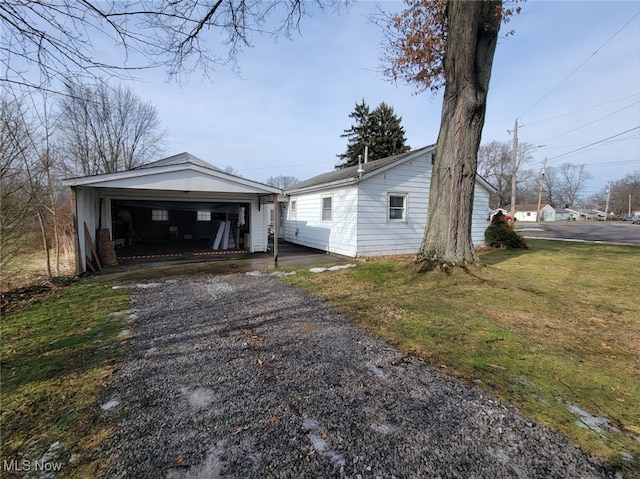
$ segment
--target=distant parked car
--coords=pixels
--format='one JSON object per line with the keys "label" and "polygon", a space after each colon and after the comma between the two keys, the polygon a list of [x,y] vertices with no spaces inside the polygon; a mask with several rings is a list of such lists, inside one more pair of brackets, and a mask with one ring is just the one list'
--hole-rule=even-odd
{"label": "distant parked car", "polygon": [[635,218],[631,215],[625,215],[622,217],[622,221],[633,221],[633,218]]}
{"label": "distant parked car", "polygon": [[640,215],[637,215],[633,216],[631,221],[633,225],[634,224],[639,224],[640,226]]}

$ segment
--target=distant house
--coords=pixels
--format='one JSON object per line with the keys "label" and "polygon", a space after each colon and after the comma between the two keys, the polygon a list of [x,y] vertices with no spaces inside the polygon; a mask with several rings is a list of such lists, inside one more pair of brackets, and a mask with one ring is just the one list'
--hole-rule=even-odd
{"label": "distant house", "polygon": [[555,221],[555,209],[551,205],[547,204],[542,206],[538,215],[538,205],[520,205],[516,206],[516,211],[515,215],[516,221],[530,222],[541,221]]}
{"label": "distant house", "polygon": [[580,213],[580,219],[585,220],[599,220],[604,221],[606,215],[604,211],[596,209],[592,209],[590,210],[580,210],[579,215]]}
{"label": "distant house", "polygon": [[493,220],[494,216],[500,211],[508,222],[511,218],[511,213],[507,209],[501,208],[497,208],[497,209],[490,211],[489,221]]}
{"label": "distant house", "polygon": [[567,208],[568,209],[560,209],[556,210],[556,215],[555,220],[558,221],[566,221],[575,220],[579,217],[579,212],[575,210]]}
{"label": "distant house", "polygon": [[[284,213],[284,239],[291,242],[350,257],[404,254],[416,254],[419,248],[425,231],[432,166],[432,156],[435,149],[433,145],[402,154],[339,170],[335,170],[295,184],[283,191],[289,198]],[[484,243],[484,232],[488,224],[487,215],[490,193],[497,190],[478,175],[474,192],[472,239],[476,246]]]}

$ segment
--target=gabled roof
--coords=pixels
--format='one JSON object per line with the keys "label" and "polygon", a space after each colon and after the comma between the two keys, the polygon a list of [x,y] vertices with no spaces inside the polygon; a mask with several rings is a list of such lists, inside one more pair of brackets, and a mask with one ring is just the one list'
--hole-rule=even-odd
{"label": "gabled roof", "polygon": [[[516,208],[516,212],[536,211],[539,209],[538,208],[537,204],[526,204],[522,205],[517,205]],[[547,206],[551,207],[552,206],[547,203],[541,205],[541,209],[547,207]]]}
{"label": "gabled roof", "polygon": [[[435,144],[417,149],[404,153],[346,168],[340,169],[325,173],[297,183],[285,189],[285,194],[291,194],[352,184],[362,181],[381,172],[425,154],[432,154],[435,150]],[[476,174],[476,181],[489,191],[494,193],[498,190],[490,184],[483,178]],[[361,168],[362,174],[358,173]]]}
{"label": "gabled roof", "polygon": [[189,164],[196,165],[218,171],[224,171],[186,152],[184,152],[163,159],[133,168],[132,170],[146,169],[171,165],[182,165]]}
{"label": "gabled roof", "polygon": [[[352,183],[362,179],[369,177],[383,169],[409,160],[431,150],[435,150],[435,145],[430,145],[425,147],[400,154],[350,167],[340,169],[325,173],[297,183],[287,188],[284,193],[288,194],[305,190],[310,190],[330,186],[337,186]],[[358,172],[358,168],[362,168],[363,172],[361,176]]]}
{"label": "gabled roof", "polygon": [[166,158],[128,170],[105,174],[66,179],[65,184],[69,186],[82,186],[98,188],[109,188],[155,190],[196,191],[210,193],[220,192],[233,193],[282,194],[281,190],[277,188],[227,173],[200,159],[188,153],[183,153]]}

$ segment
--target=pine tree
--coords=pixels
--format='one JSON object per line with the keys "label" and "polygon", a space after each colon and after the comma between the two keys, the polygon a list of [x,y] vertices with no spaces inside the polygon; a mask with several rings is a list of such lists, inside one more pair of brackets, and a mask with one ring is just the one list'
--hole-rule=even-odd
{"label": "pine tree", "polygon": [[356,105],[354,110],[348,117],[355,119],[355,125],[353,125],[340,136],[348,138],[347,150],[344,154],[336,155],[345,162],[335,166],[339,169],[357,165],[359,155],[364,156],[365,146],[368,146],[368,162],[409,151],[410,147],[405,144],[406,140],[404,129],[401,125],[401,117],[396,116],[392,107],[383,102],[371,111],[364,99]]}

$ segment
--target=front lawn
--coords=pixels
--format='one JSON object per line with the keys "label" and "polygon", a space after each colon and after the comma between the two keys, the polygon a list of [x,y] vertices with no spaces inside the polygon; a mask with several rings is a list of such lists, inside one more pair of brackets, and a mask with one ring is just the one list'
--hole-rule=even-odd
{"label": "front lawn", "polygon": [[[640,297],[640,248],[537,240],[529,240],[530,250],[486,252],[480,255],[484,266],[452,274],[416,273],[411,258],[359,262],[356,268],[315,274],[301,268],[286,280],[325,299],[347,315],[356,323],[448,373],[473,383],[517,407],[525,414],[559,430],[589,452],[624,470],[626,474],[640,477]],[[610,426],[597,426],[601,418],[607,418]]]}
{"label": "front lawn", "polygon": [[58,477],[95,477],[100,465],[93,456],[100,444],[112,431],[100,417],[98,405],[100,390],[108,381],[123,350],[122,331],[126,329],[130,298],[127,290],[114,290],[109,283],[69,286],[19,309],[2,315],[0,330],[2,342],[1,351],[1,406],[2,454],[0,458],[3,477],[23,477],[26,471],[34,471],[39,467],[46,471],[60,470]]}

